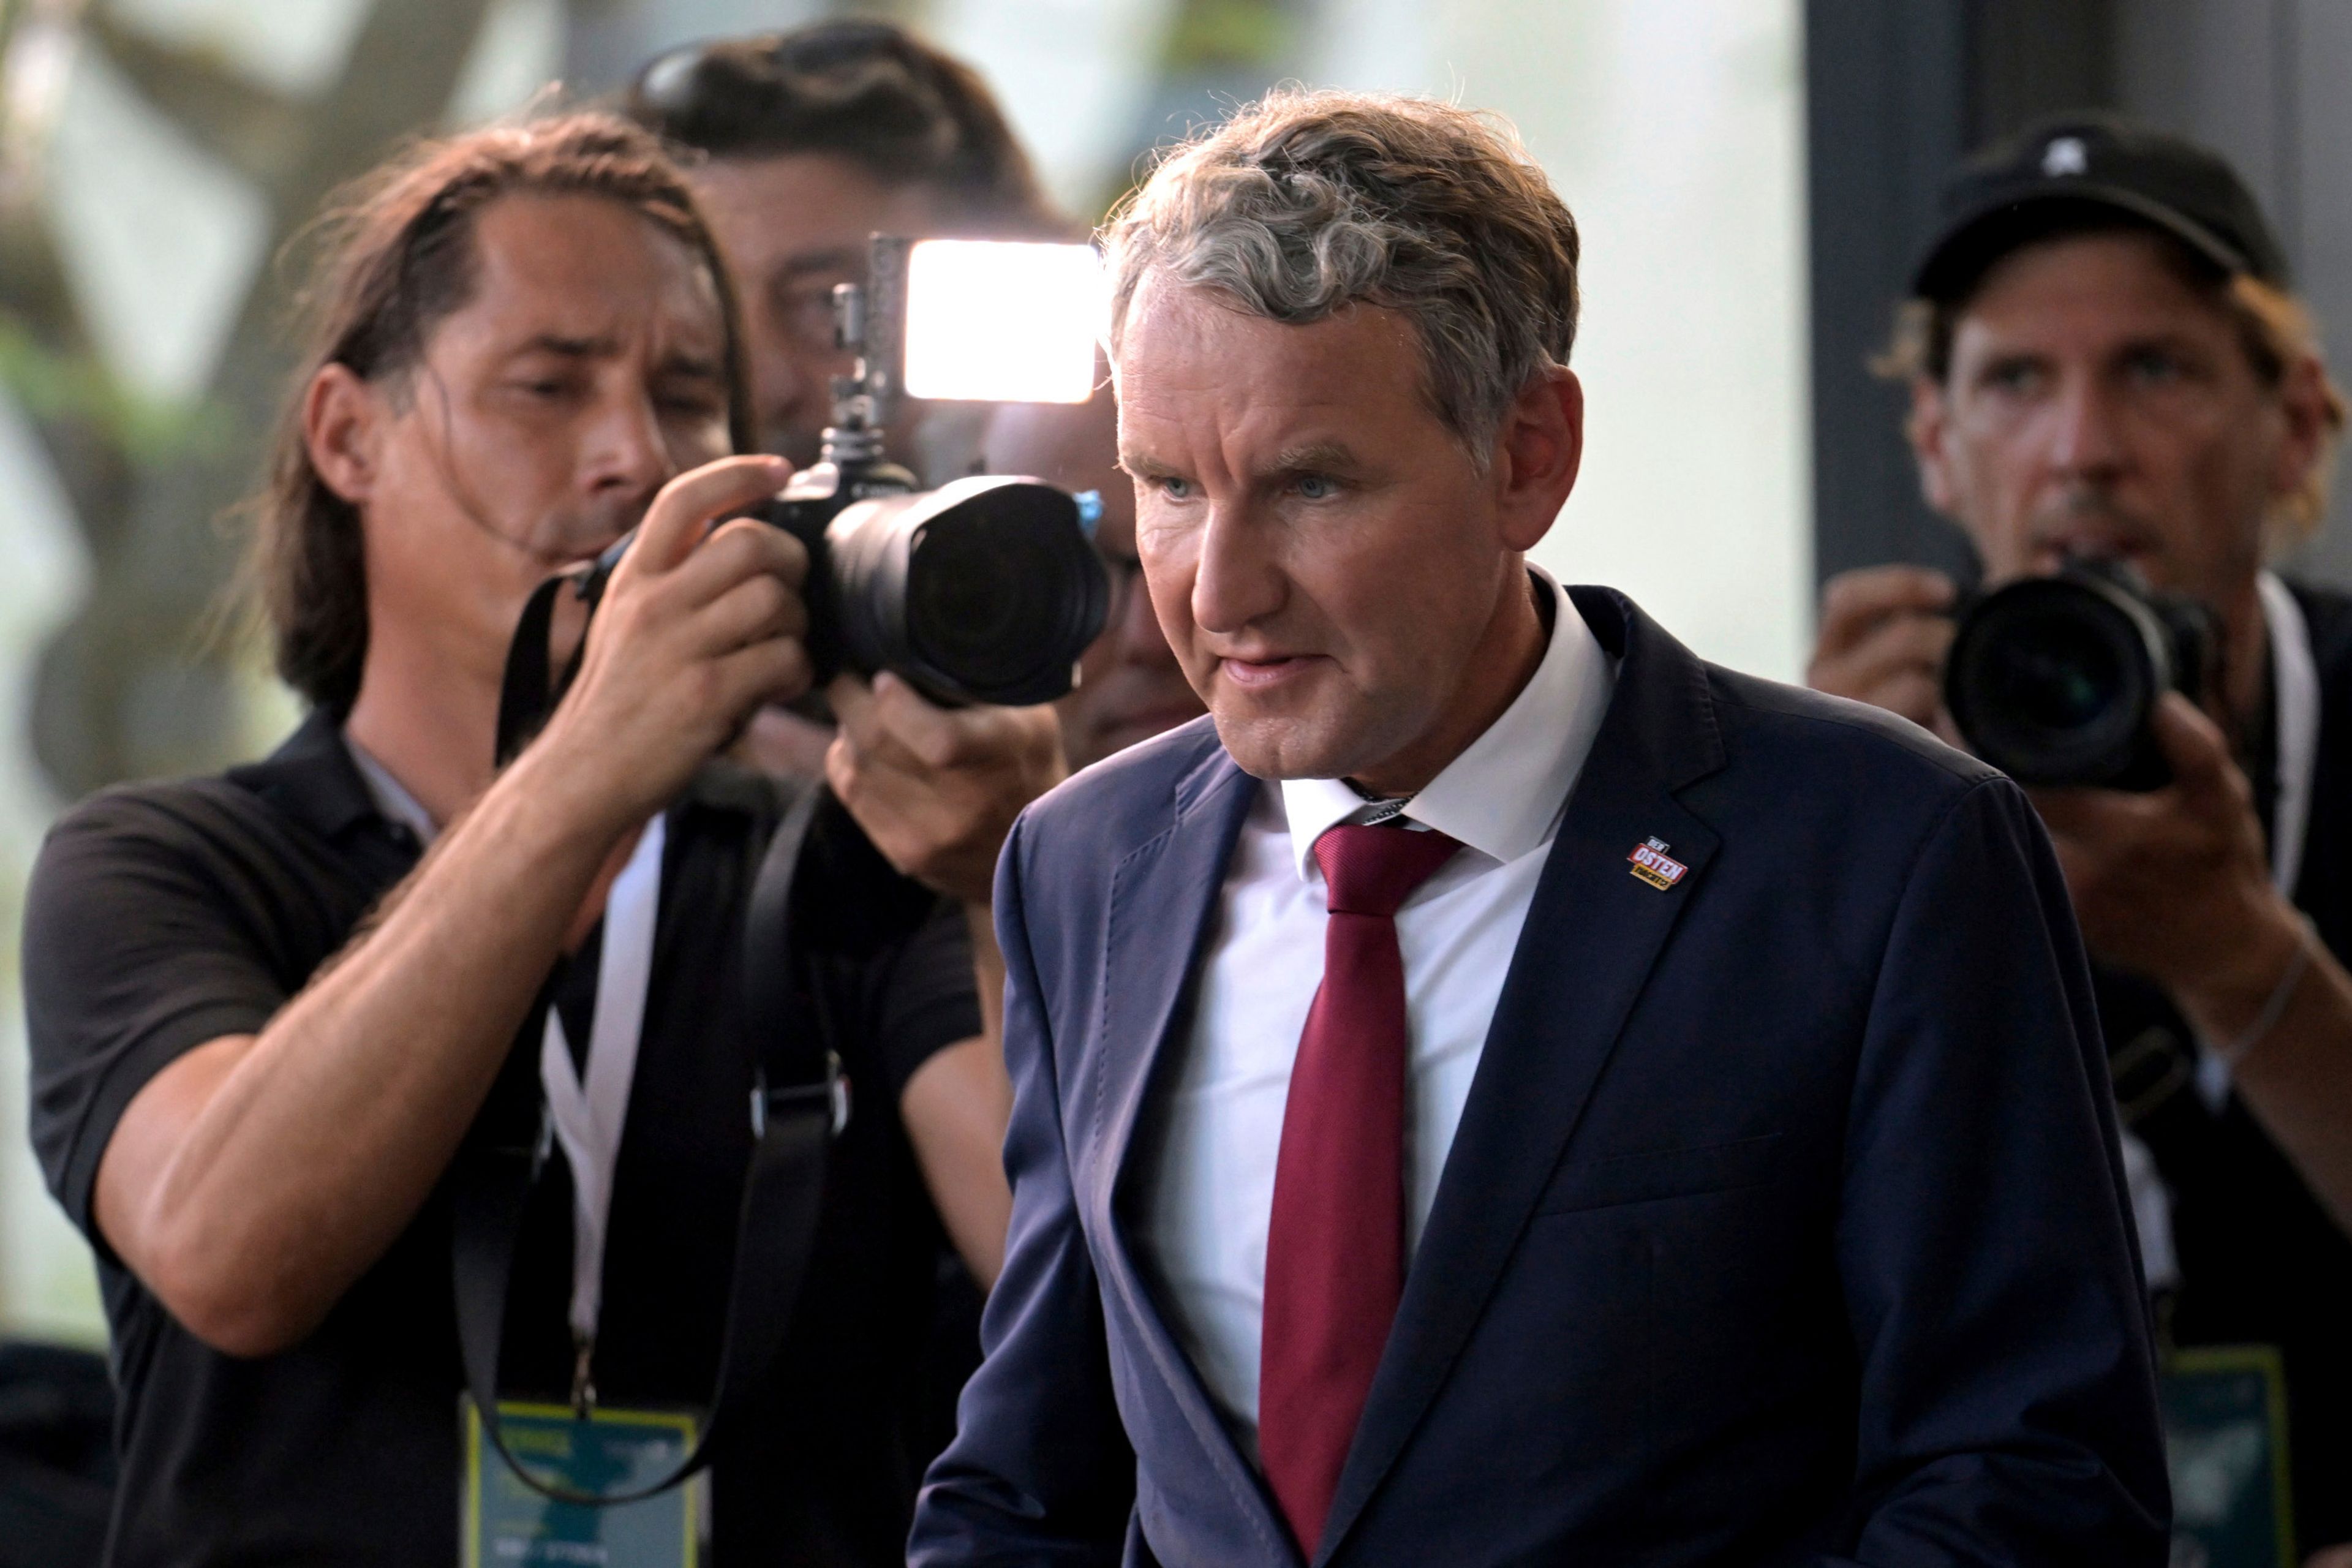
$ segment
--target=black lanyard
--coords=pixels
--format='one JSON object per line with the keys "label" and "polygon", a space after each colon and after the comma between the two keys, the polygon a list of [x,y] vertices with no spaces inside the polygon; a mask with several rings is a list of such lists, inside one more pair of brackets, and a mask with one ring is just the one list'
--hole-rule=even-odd
{"label": "black lanyard", "polygon": [[742,980],[746,1026],[756,1033],[758,1070],[750,1111],[757,1141],[743,1190],[715,1394],[693,1450],[668,1478],[629,1491],[592,1495],[546,1482],[518,1462],[505,1444],[497,1410],[498,1372],[512,1257],[547,1142],[521,1119],[484,1116],[458,1155],[453,1185],[453,1270],[458,1334],[467,1389],[488,1440],[517,1477],[545,1496],[568,1503],[597,1506],[639,1500],[678,1484],[709,1464],[719,1435],[745,1425],[782,1348],[814,1244],[830,1142],[845,1119],[838,1058],[831,1047],[791,930],[793,885],[824,789],[807,785],[797,792],[756,863],[745,920]]}

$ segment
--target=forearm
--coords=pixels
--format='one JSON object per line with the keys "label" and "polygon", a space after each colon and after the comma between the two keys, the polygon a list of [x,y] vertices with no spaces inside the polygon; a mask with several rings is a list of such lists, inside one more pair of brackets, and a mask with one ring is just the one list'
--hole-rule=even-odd
{"label": "forearm", "polygon": [[936,1210],[956,1249],[983,1289],[992,1288],[1002,1268],[1012,1199],[1002,1159],[1013,1094],[1002,1048],[1004,967],[986,904],[967,904],[964,910],[984,1032],[936,1052],[914,1073],[901,1098],[900,1113]]}
{"label": "forearm", "polygon": [[964,910],[973,959],[974,973],[984,1037],[1001,1062],[1003,1050],[1005,980],[1004,960],[996,940],[992,907],[986,900],[965,902]]}
{"label": "forearm", "polygon": [[[2284,901],[2246,933],[2238,960],[2178,997],[2185,1012],[2209,1043],[2224,1047],[2243,1042],[2231,1075],[2238,1091],[2346,1232],[2352,1233],[2352,977]],[[2293,963],[2298,944],[2307,944],[2307,958],[2274,1021],[2254,1039],[2244,1037],[2257,1026]]]}
{"label": "forearm", "polygon": [[[569,690],[538,739],[455,826],[370,925],[254,1036],[217,1037],[173,1061],[138,1091],[108,1138],[97,1175],[94,1215],[104,1237],[185,1325],[222,1349],[259,1354],[299,1340],[407,1226],[471,1124],[567,934],[594,910],[624,840],[670,798],[758,706],[797,696],[810,676],[798,591],[806,552],[789,533],[733,514],[772,493],[790,474],[781,459],[725,458],[674,478],[655,496],[607,586]],[[452,692],[383,696],[383,703],[463,701],[464,668],[447,667]],[[461,733],[416,741],[418,757],[490,742]]]}
{"label": "forearm", "polygon": [[998,1043],[977,1037],[939,1051],[916,1072],[901,1098],[901,1115],[929,1191],[949,1237],[982,1289],[992,1288],[1002,1268],[1012,1200],[1002,1157],[1011,1106],[1011,1088]]}
{"label": "forearm", "polygon": [[200,1333],[251,1352],[273,1350],[306,1333],[411,1221],[476,1114],[575,917],[625,828],[562,803],[527,757],[458,822],[359,938],[250,1040],[214,1042],[158,1077],[128,1110],[100,1173],[100,1221],[124,1258]]}

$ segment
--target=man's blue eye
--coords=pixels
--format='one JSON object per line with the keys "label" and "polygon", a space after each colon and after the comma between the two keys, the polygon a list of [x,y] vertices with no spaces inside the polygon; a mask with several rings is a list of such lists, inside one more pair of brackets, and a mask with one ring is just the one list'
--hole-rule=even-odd
{"label": "man's blue eye", "polygon": [[1296,481],[1295,488],[1303,498],[1310,500],[1328,499],[1339,493],[1339,485],[1328,476],[1310,474],[1302,476]]}
{"label": "man's blue eye", "polygon": [[1190,481],[1180,478],[1169,477],[1161,479],[1160,484],[1163,493],[1171,500],[1187,500],[1191,493]]}

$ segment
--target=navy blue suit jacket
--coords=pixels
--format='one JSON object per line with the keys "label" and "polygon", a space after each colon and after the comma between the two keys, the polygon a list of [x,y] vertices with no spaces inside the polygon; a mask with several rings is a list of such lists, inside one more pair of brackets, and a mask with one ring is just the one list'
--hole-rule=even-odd
{"label": "navy blue suit jacket", "polygon": [[[2030,805],[2009,780],[1883,713],[1706,665],[1613,591],[1578,587],[1572,600],[1621,667],[1613,700],[1548,858],[1315,1562],[1372,1565],[1589,1563],[2161,1564],[2168,1503],[2155,1405],[2152,1350],[2085,964],[2061,878]],[[1297,1564],[1299,1553],[1175,1341],[1132,1242],[1139,1114],[1170,1071],[1230,852],[1256,789],[1202,721],[1092,769],[1031,808],[1006,849],[997,889],[1015,1103],[1006,1156],[1015,1192],[1007,1263],[984,1316],[985,1362],[962,1395],[959,1436],[929,1475],[912,1539],[914,1563],[1163,1563],[1181,1568]],[[1689,869],[1668,891],[1633,877],[1628,853],[1654,836]]]}

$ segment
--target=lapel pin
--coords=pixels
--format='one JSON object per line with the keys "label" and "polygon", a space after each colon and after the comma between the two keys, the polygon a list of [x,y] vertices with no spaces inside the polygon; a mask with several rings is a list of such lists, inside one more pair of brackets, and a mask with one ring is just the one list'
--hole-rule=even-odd
{"label": "lapel pin", "polygon": [[1671,846],[1655,837],[1651,837],[1635,847],[1629,856],[1633,876],[1660,890],[1671,889],[1687,871],[1686,866],[1670,858],[1666,852]]}

